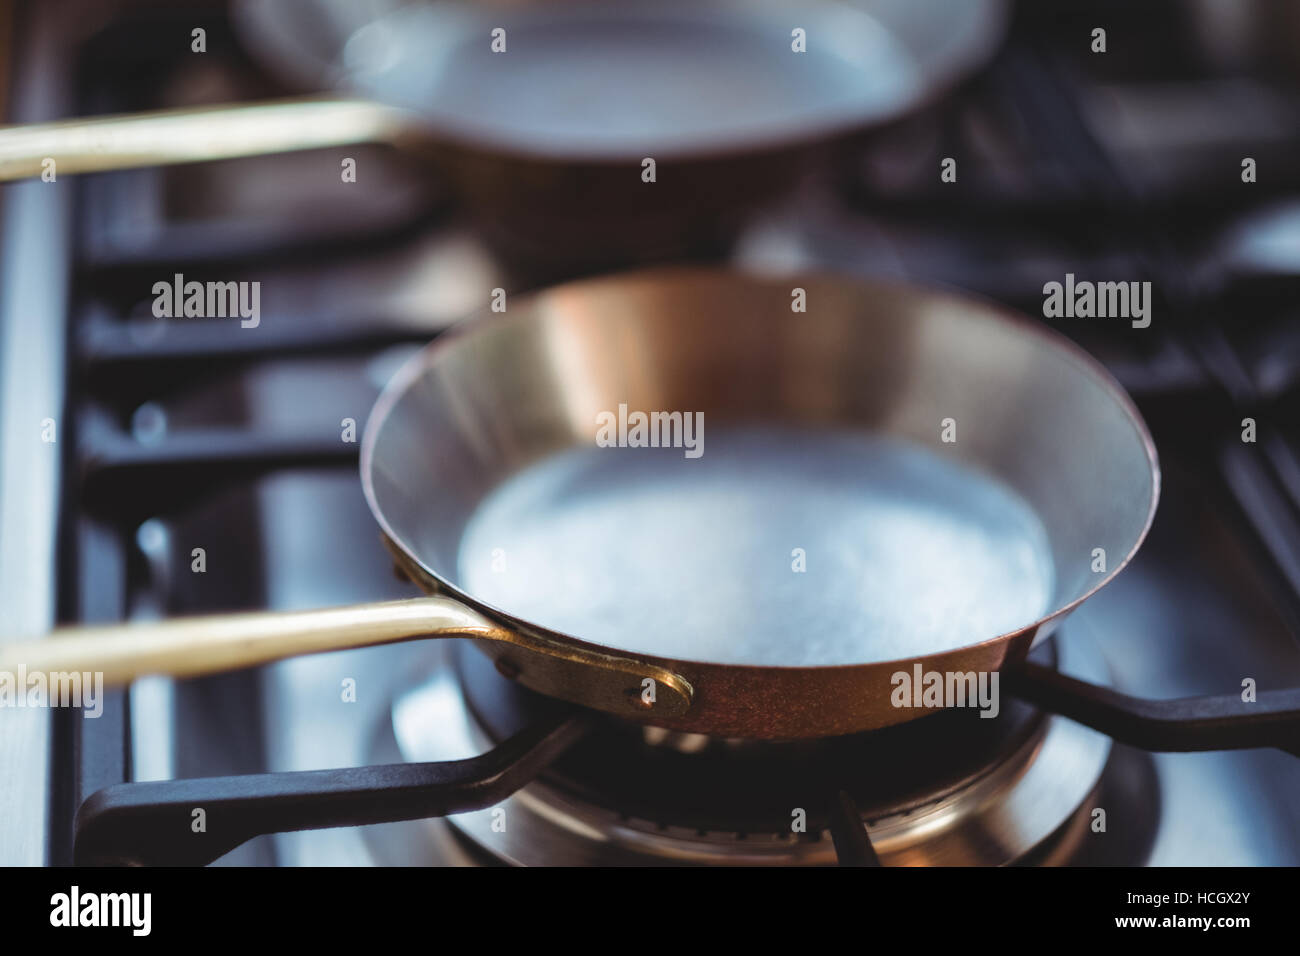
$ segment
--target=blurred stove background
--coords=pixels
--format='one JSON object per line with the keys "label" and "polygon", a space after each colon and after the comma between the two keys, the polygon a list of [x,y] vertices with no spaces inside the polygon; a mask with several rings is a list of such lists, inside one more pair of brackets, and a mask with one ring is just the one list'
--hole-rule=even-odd
{"label": "blurred stove background", "polygon": [[[731,253],[737,263],[766,268],[814,267],[951,285],[1041,316],[1043,283],[1064,276],[1153,280],[1157,299],[1150,329],[1095,318],[1052,321],[1104,361],[1139,403],[1159,446],[1166,487],[1152,537],[1131,569],[1067,624],[1100,643],[1118,689],[1148,698],[1235,692],[1247,676],[1264,688],[1300,685],[1300,678],[1300,262],[1300,11],[1293,3],[1165,2],[1019,4],[1005,46],[990,67],[944,100],[886,130],[832,152],[792,199],[762,213]],[[359,432],[377,392],[402,356],[485,303],[497,285],[514,295],[564,274],[522,275],[497,261],[450,196],[400,154],[376,146],[89,176],[54,187],[39,182],[4,188],[0,280],[4,405],[0,517],[29,529],[22,541],[4,528],[5,605],[39,628],[43,607],[70,621],[104,621],[236,609],[305,607],[403,596],[360,493],[355,445],[339,439],[348,418]],[[97,722],[56,711],[48,754],[22,784],[46,811],[0,812],[0,831],[48,814],[45,855],[54,863],[70,859],[72,814],[82,798],[111,782],[362,764],[385,733],[394,696],[442,665],[442,649],[413,645],[321,656],[200,681],[147,680],[111,700]],[[16,75],[9,78],[10,121],[259,98],[288,92],[241,48],[222,4],[48,2],[10,10]],[[1300,864],[1300,762],[1276,751],[1154,756],[1148,801],[1159,812],[1151,864]],[[262,281],[261,328],[250,336],[234,322],[172,323],[150,317],[153,281],[184,276]],[[262,837],[227,855],[224,863],[368,863],[374,841],[355,829]],[[34,422],[61,406],[60,462],[31,463],[41,451]],[[38,533],[58,529],[56,573],[42,575]],[[360,156],[368,175],[341,189],[337,172],[342,155]],[[195,25],[207,29],[208,54],[190,55],[184,38]],[[957,184],[939,182],[939,162],[959,157]],[[1108,53],[1088,52],[1092,27],[1107,28]],[[1258,419],[1258,444],[1240,442],[1241,420]],[[1257,160],[1258,182],[1242,183],[1242,158]],[[343,679],[357,680],[357,703],[340,700]],[[191,573],[192,549],[206,550],[206,572]]]}

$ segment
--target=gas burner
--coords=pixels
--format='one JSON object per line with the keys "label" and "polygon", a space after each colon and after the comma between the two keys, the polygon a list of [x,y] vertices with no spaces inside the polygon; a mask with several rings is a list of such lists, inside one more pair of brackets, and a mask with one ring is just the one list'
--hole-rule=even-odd
{"label": "gas burner", "polygon": [[[883,865],[1053,864],[1107,857],[1088,841],[1120,842],[1090,827],[1099,793],[1106,791],[1109,814],[1117,810],[1103,777],[1114,748],[1109,737],[1005,698],[998,717],[986,720],[972,710],[952,710],[881,731],[812,741],[760,742],[688,736],[601,718],[587,738],[555,762],[539,779],[492,809],[405,825],[397,838],[390,830],[369,841],[380,863],[410,861],[414,843],[416,860],[443,862],[450,828],[467,844],[494,861],[520,865],[655,864],[817,865],[835,863],[837,856],[830,831],[830,803],[846,794],[865,824],[873,849]],[[376,744],[371,759],[421,761],[457,759],[484,751],[555,705],[496,675],[488,659],[464,645],[426,681],[398,697],[392,707],[392,732]],[[1106,681],[1106,668],[1094,645],[1077,636],[1038,648],[1032,657],[1090,681]],[[1153,819],[1154,790],[1130,796],[1148,802],[1144,813],[1120,815]],[[1139,852],[1143,841],[1124,838],[1126,852]],[[808,822],[801,833],[792,824],[801,816]]]}

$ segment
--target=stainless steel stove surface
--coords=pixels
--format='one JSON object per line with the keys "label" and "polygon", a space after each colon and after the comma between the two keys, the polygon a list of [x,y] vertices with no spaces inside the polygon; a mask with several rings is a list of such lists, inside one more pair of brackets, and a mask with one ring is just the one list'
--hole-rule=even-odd
{"label": "stainless steel stove surface", "polygon": [[[568,275],[503,265],[448,196],[389,150],[366,154],[382,172],[353,193],[301,174],[303,161],[338,168],[339,150],[92,176],[57,194],[34,183],[5,189],[0,291],[5,468],[0,474],[6,604],[29,630],[64,620],[106,621],[244,608],[294,609],[406,596],[364,505],[348,421],[358,432],[379,389],[403,357],[503,287],[515,294]],[[1178,35],[1155,62],[1117,51],[1103,63],[1071,47],[1069,20],[1018,9],[1006,47],[984,74],[918,115],[837,154],[792,197],[755,218],[728,255],[738,265],[777,269],[814,267],[953,285],[1041,315],[1043,283],[1066,274],[1167,277],[1154,325],[1140,334],[1094,320],[1047,320],[1101,358],[1135,399],[1156,437],[1164,476],[1160,512],[1139,558],[1035,653],[1072,675],[1150,699],[1237,693],[1249,677],[1263,690],[1300,686],[1300,326],[1293,306],[1300,287],[1300,124],[1294,123],[1294,76],[1227,70],[1233,52]],[[882,863],[1300,865],[1300,758],[1276,749],[1146,754],[1068,720],[1015,704],[990,728],[937,715],[910,728],[798,745],[707,740],[604,723],[508,802],[508,828],[488,809],[442,819],[262,835],[223,855],[218,864],[825,863],[837,857],[829,827],[791,833],[792,782],[814,780],[833,761],[871,769],[845,789]],[[1,787],[0,859],[69,862],[74,809],[91,793],[116,783],[467,758],[510,736],[539,705],[472,651],[429,642],[320,655],[197,681],[148,678],[109,698],[100,720],[55,719],[0,744],[0,757],[33,772]],[[25,52],[11,116],[22,119],[264,96],[284,91],[248,64],[218,3],[194,11],[218,41],[207,58],[155,61],[137,39],[174,27],[165,6],[106,3],[90,25],[71,30],[68,3],[50,3],[24,21]],[[148,311],[153,278],[178,272],[261,280],[263,335],[153,320]],[[63,405],[61,498],[57,462],[15,470],[15,428]],[[1266,172],[1243,199],[1239,157],[1257,153]],[[960,191],[930,174],[948,155],[961,155]],[[1114,5],[1108,18],[1149,34],[1160,27]],[[1246,416],[1259,420],[1258,445],[1227,441]],[[625,777],[649,766],[652,778],[629,791]],[[33,313],[51,317],[39,334],[20,322]],[[27,523],[21,555],[9,529]],[[41,234],[39,250],[13,238]]]}

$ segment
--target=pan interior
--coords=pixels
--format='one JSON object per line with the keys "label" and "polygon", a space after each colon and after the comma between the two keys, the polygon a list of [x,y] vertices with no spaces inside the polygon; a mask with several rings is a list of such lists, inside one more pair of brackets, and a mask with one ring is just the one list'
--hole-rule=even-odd
{"label": "pan interior", "polygon": [[[636,157],[738,145],[752,138],[780,138],[783,142],[807,129],[887,118],[917,96],[922,82],[915,63],[901,42],[873,18],[847,4],[819,2],[802,5],[795,20],[784,6],[751,1],[701,4],[685,0],[609,3],[581,2],[515,10],[412,4],[391,18],[385,29],[386,64],[357,78],[365,89],[380,99],[417,110],[441,129],[478,142],[540,154]],[[818,40],[801,52],[792,51],[792,28],[804,29]],[[504,52],[489,41],[498,28],[507,44]]]}
{"label": "pan interior", "polygon": [[710,424],[700,457],[688,459],[681,448],[607,448],[580,445],[534,462],[500,484],[481,501],[462,532],[458,557],[458,586],[493,606],[537,625],[635,653],[738,665],[833,666],[900,659],[960,648],[1030,624],[1050,610],[1056,583],[1049,537],[1033,508],[1008,486],[982,471],[914,442],[851,428]]}

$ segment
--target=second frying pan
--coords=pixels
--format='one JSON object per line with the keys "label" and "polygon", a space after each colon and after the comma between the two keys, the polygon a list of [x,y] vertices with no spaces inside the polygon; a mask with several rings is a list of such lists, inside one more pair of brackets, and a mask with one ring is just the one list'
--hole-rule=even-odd
{"label": "second frying pan", "polygon": [[[513,304],[508,314],[477,319],[414,357],[385,389],[368,422],[361,455],[366,499],[402,569],[436,597],[357,608],[197,619],[69,634],[6,650],[1,664],[45,670],[100,670],[116,681],[155,671],[186,675],[250,665],[295,654],[426,636],[477,637],[503,673],[542,693],[661,726],[728,737],[795,738],[847,733],[907,721],[927,712],[894,700],[895,674],[995,671],[1017,661],[1067,613],[1119,573],[1143,540],[1156,506],[1159,479],[1153,444],[1133,405],[1099,365],[1064,338],[977,301],[908,287],[821,276],[761,279],[725,272],[680,268],[563,285]],[[806,297],[807,312],[790,309],[796,288]]]}
{"label": "second frying pan", "polygon": [[[873,128],[919,106],[992,51],[1003,17],[999,0],[981,0],[959,17],[946,14],[943,3],[881,4],[878,14],[840,0],[711,0],[635,0],[500,6],[446,2],[404,4],[356,25],[358,11],[323,2],[249,2],[239,7],[247,40],[269,65],[311,75],[316,89],[336,89],[348,99],[309,99],[109,117],[0,129],[0,181],[41,175],[52,158],[58,175],[207,160],[377,141],[397,144],[447,177],[501,251],[531,265],[560,262],[588,269],[722,247],[745,213],[792,186],[811,147],[842,134]],[[804,31],[807,50],[795,52],[795,31]]]}

